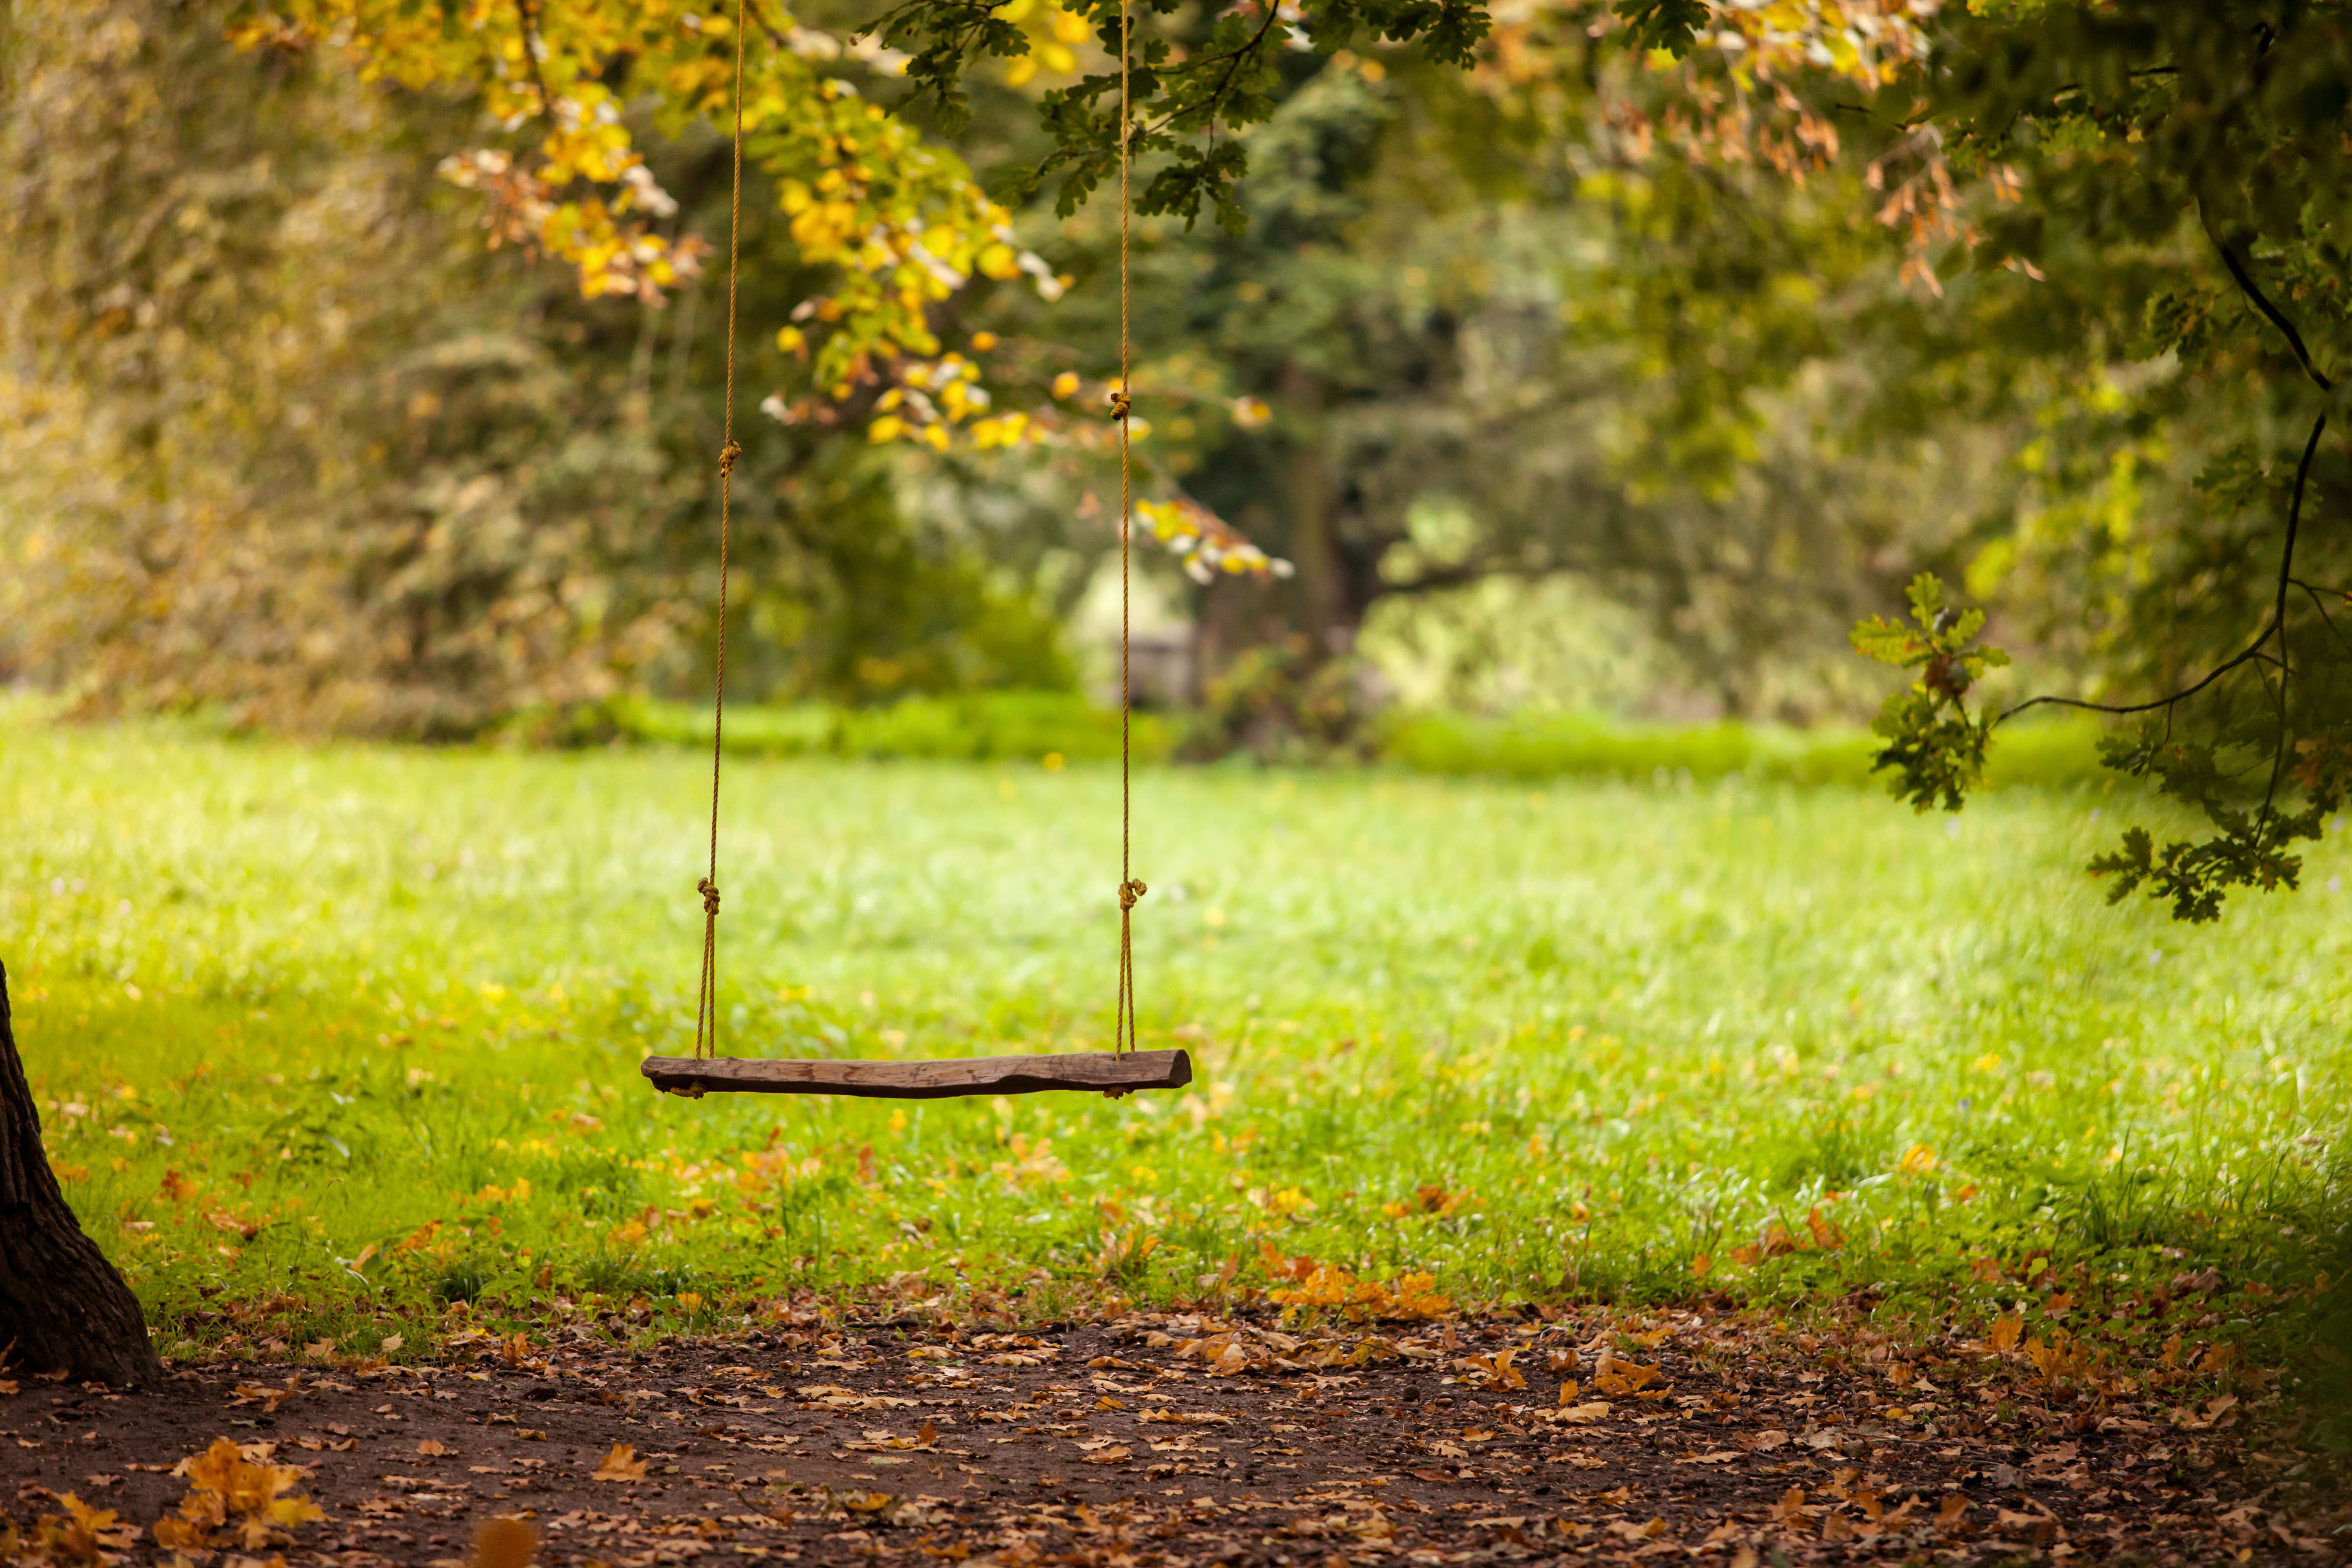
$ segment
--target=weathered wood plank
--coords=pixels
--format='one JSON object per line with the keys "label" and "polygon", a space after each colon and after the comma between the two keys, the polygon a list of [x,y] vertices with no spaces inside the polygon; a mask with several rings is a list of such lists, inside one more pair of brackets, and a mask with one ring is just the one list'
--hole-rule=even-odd
{"label": "weathered wood plank", "polygon": [[1009,1095],[1054,1090],[1122,1093],[1142,1089],[1182,1087],[1192,1080],[1189,1052],[1170,1050],[908,1060],[648,1058],[640,1069],[656,1089],[697,1098],[706,1092],[803,1093],[917,1100],[980,1095]]}

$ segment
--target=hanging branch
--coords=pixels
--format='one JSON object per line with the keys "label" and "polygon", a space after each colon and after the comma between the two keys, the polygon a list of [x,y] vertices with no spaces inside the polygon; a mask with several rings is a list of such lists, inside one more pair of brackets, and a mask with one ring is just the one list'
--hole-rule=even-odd
{"label": "hanging branch", "polygon": [[[2325,408],[2315,416],[2301,452],[2291,488],[2271,615],[2245,648],[2169,695],[2137,703],[2105,703],[2054,695],[2035,696],[1993,715],[1969,716],[1962,696],[1979,670],[1965,661],[1995,652],[1972,643],[1982,613],[1957,626],[1940,606],[1941,585],[1924,576],[1913,598],[1924,635],[1875,621],[1855,629],[1855,647],[1870,658],[1927,669],[1911,689],[1892,696],[1874,729],[1887,742],[1873,767],[1895,771],[1894,789],[1923,810],[1934,803],[1957,810],[1969,789],[1980,781],[1985,745],[1992,728],[2034,708],[2051,706],[2120,717],[2161,713],[2163,728],[2102,742],[2106,763],[2136,776],[2158,775],[2168,791],[2201,805],[2220,833],[2201,844],[2176,841],[2158,850],[2144,827],[2127,829],[2117,851],[2092,860],[2094,873],[2115,875],[2111,903],[2143,887],[2171,902],[2176,918],[2198,923],[2217,918],[2225,890],[2233,886],[2294,887],[2302,863],[2284,847],[2297,839],[2316,838],[2336,793],[2314,780],[2305,811],[2283,815],[2276,801],[2294,743],[2289,687],[2297,679],[2289,639],[2288,608],[2292,589],[2304,587],[2331,634],[2352,648],[2312,587],[2293,574],[2311,471],[2330,416]],[[2172,740],[2172,719],[2181,705],[2247,664],[2276,669],[2268,777],[2259,809],[2251,815],[2225,804],[2227,785],[2211,744],[2180,745]],[[2259,285],[2251,269],[2208,223],[2205,227],[2229,274],[2254,310],[2279,332],[2304,374],[2320,392],[2332,394],[2334,381],[2314,363],[2302,334]]]}
{"label": "hanging branch", "polygon": [[[1285,14],[1277,0],[1254,0],[1256,16],[1237,5],[1206,22],[1206,36],[1187,37],[1181,51],[1167,38],[1139,39],[1130,78],[1135,153],[1167,156],[1136,203],[1139,215],[1196,216],[1204,201],[1213,206],[1220,223],[1237,229],[1246,219],[1232,199],[1233,185],[1247,173],[1247,155],[1235,137],[1196,143],[1189,138],[1220,124],[1230,133],[1270,118],[1281,86],[1269,57],[1302,27],[1317,48],[1328,53],[1361,31],[1384,43],[1414,45],[1439,63],[1467,68],[1489,24],[1479,0],[1435,0],[1403,7],[1375,0],[1325,0],[1304,16]],[[868,28],[886,43],[910,50],[905,76],[951,128],[969,116],[962,81],[982,59],[1024,58],[1034,46],[1027,35],[982,0],[899,0]],[[1051,149],[1011,182],[1024,195],[1034,193],[1057,170],[1066,170],[1058,205],[1066,216],[1116,163],[1120,143],[1120,115],[1097,112],[1101,100],[1115,96],[1119,77],[1107,72],[1044,96],[1038,112]],[[1115,0],[1093,0],[1089,5],[1107,48],[1127,23]],[[1153,10],[1177,14],[1177,0],[1152,0]],[[1188,12],[1180,26],[1200,26]]]}

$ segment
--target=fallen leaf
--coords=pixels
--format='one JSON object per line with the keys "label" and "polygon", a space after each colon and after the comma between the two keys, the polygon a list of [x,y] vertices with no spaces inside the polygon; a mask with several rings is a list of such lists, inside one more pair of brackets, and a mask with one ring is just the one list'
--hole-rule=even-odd
{"label": "fallen leaf", "polygon": [[647,1468],[646,1461],[636,1458],[633,1446],[615,1444],[592,1476],[593,1479],[620,1482],[642,1480],[646,1479]]}
{"label": "fallen leaf", "polygon": [[477,1529],[475,1551],[468,1568],[529,1568],[539,1549],[539,1533],[535,1527],[521,1519],[500,1517],[487,1521]]}
{"label": "fallen leaf", "polygon": [[452,1451],[437,1440],[429,1437],[419,1441],[416,1447],[416,1453],[423,1457],[445,1457]]}

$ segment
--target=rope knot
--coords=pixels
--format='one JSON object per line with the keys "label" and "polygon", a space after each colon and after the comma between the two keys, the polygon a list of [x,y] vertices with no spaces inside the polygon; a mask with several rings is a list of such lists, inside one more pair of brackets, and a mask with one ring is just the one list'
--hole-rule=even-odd
{"label": "rope knot", "polygon": [[720,906],[720,892],[714,881],[706,878],[698,880],[697,889],[702,897],[706,915],[714,918],[719,914]]}
{"label": "rope knot", "polygon": [[739,442],[730,439],[723,447],[719,458],[719,470],[723,478],[731,476],[733,468],[742,454],[742,448]]}
{"label": "rope knot", "polygon": [[1120,906],[1123,911],[1131,910],[1135,904],[1148,890],[1147,885],[1139,879],[1130,879],[1120,884],[1118,891]]}
{"label": "rope knot", "polygon": [[1131,408],[1131,401],[1129,394],[1122,386],[1112,389],[1108,395],[1110,419],[1116,422],[1124,421],[1129,417]]}

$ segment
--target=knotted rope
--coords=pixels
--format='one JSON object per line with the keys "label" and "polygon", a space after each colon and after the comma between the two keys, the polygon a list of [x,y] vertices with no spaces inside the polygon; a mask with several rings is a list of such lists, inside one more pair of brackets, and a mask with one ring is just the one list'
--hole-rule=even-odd
{"label": "knotted rope", "polygon": [[743,450],[731,433],[735,405],[738,278],[743,156],[743,89],[747,0],[738,0],[735,33],[734,110],[727,310],[724,433],[719,461],[722,497],[715,670],[713,739],[708,872],[697,885],[703,900],[705,921],[701,977],[698,987],[695,1057],[718,1055],[717,961],[717,923],[721,900],[717,883],[728,601],[729,555],[731,529],[731,477]]}
{"label": "knotted rope", "polygon": [[1121,824],[1120,941],[1113,1054],[1139,1047],[1135,1011],[1131,911],[1148,889],[1146,884],[1133,876],[1131,863],[1131,695],[1130,542],[1133,512],[1131,447],[1131,289],[1129,259],[1132,210],[1130,185],[1132,125],[1129,97],[1131,16],[1123,5],[1120,15],[1120,58],[1118,140],[1120,213],[1119,248],[1119,374],[1109,397],[1110,416],[1118,426],[1121,502],[1118,523],[1121,624]]}

